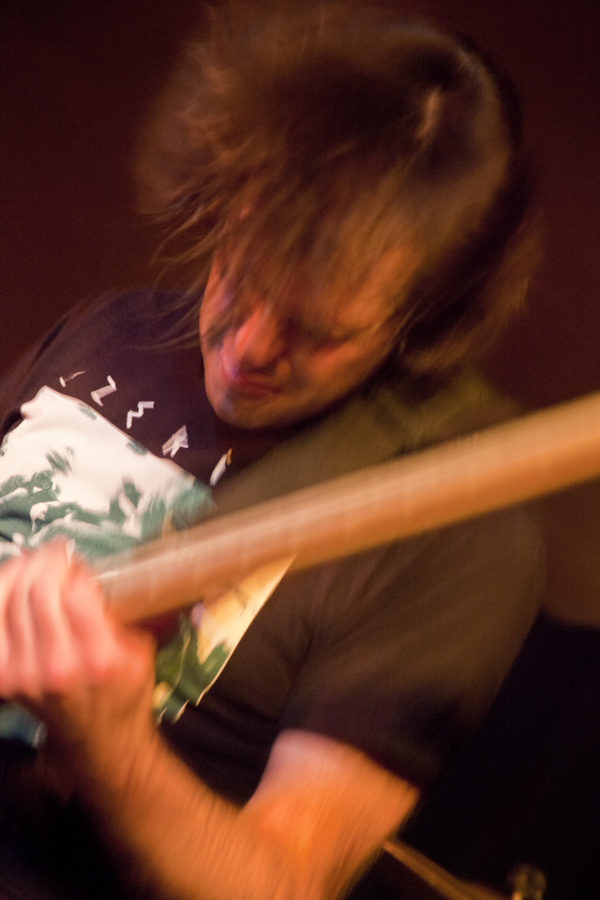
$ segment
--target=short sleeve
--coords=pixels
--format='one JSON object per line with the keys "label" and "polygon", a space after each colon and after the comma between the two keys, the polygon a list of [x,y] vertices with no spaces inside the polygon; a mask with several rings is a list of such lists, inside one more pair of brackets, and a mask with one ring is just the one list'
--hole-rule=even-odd
{"label": "short sleeve", "polygon": [[423,788],[437,776],[452,750],[482,719],[508,670],[535,616],[540,592],[543,553],[538,526],[530,512],[519,507],[475,519],[352,558],[322,575],[320,624],[285,705],[279,727],[314,731],[357,747],[381,765]]}

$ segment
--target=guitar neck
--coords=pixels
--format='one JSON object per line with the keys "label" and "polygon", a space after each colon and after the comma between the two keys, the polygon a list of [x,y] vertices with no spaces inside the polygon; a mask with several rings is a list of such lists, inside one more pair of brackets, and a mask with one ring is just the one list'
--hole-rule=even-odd
{"label": "guitar neck", "polygon": [[207,591],[226,590],[256,568],[273,560],[294,557],[293,568],[304,568],[539,496],[600,475],[600,392],[375,467],[368,468],[199,525],[103,561],[98,576],[108,602],[122,621],[144,620],[193,603]]}

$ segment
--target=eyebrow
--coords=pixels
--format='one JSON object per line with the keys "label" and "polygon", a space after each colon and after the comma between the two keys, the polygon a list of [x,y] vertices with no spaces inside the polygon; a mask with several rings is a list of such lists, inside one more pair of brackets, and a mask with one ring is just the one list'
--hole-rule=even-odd
{"label": "eyebrow", "polygon": [[235,308],[244,309],[243,290],[248,287],[269,303],[283,325],[305,335],[308,339],[316,343],[329,341],[337,343],[344,343],[374,335],[392,321],[399,311],[394,308],[378,322],[372,325],[361,327],[336,328],[335,323],[320,325],[311,321],[303,322],[303,317],[307,315],[306,311],[298,313],[287,313],[285,309],[285,299],[280,298],[268,299],[271,291],[261,287],[256,273],[251,266],[239,266],[233,272],[228,262],[218,259],[221,280],[228,281],[233,291],[239,290],[240,294],[232,298],[228,312],[230,316],[235,317]]}
{"label": "eyebrow", "polygon": [[330,341],[336,343],[344,343],[373,336],[386,327],[396,316],[398,310],[392,310],[386,317],[371,325],[360,327],[336,328],[334,323],[330,326],[324,325],[322,327],[317,324],[305,324],[300,317],[288,316],[281,317],[288,327],[295,328],[309,339],[315,342],[324,341]]}

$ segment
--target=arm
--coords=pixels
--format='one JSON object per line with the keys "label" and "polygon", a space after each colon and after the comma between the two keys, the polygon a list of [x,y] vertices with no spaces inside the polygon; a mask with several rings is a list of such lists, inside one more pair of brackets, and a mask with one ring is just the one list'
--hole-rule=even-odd
{"label": "arm", "polygon": [[252,898],[324,898],[338,896],[409,813],[417,798],[417,791],[344,744],[306,732],[285,731],[275,743],[262,781],[252,800],[241,810],[210,792],[163,743],[152,721],[153,657],[151,640],[143,633],[121,627],[106,615],[99,591],[80,563],[69,564],[62,546],[48,546],[32,555],[6,564],[0,574],[0,695],[22,700],[45,719],[70,768],[79,792],[117,845],[125,848],[130,865],[163,896],[213,900]]}
{"label": "arm", "polygon": [[308,733],[287,731],[276,742],[263,780],[252,800],[240,810],[211,793],[159,742],[150,753],[138,756],[139,765],[124,785],[104,776],[97,786],[105,818],[119,808],[118,837],[124,839],[142,865],[149,880],[164,886],[164,895],[191,898],[261,898],[277,900],[337,897],[380,848],[383,841],[400,823],[416,801],[416,790],[378,767],[347,746]]}

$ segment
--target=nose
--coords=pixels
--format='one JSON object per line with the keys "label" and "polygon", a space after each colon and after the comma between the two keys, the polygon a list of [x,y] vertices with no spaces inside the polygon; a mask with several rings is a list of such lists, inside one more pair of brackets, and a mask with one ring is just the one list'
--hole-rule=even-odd
{"label": "nose", "polygon": [[254,303],[249,314],[237,328],[233,337],[233,351],[236,365],[242,370],[253,371],[272,370],[284,353],[284,342],[278,321],[267,303],[259,301]]}

